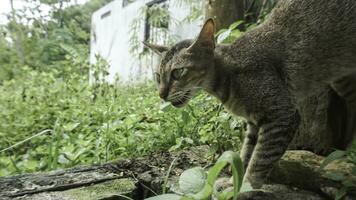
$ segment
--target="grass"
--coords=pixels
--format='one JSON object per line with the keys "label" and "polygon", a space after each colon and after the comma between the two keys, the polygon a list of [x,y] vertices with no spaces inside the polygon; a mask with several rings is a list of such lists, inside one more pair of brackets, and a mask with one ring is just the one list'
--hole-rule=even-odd
{"label": "grass", "polygon": [[[243,125],[241,121],[235,120],[228,114],[224,112],[215,100],[205,95],[200,95],[191,102],[190,106],[180,109],[176,109],[169,106],[162,106],[153,83],[146,83],[133,86],[114,85],[103,84],[90,86],[87,79],[74,74],[64,79],[51,73],[37,72],[24,68],[23,77],[7,82],[0,86],[0,176],[70,167],[82,164],[93,164],[102,163],[115,159],[139,156],[162,150],[174,150],[190,146],[210,143],[212,151],[221,151],[239,146]],[[40,132],[50,130],[44,134]]]}

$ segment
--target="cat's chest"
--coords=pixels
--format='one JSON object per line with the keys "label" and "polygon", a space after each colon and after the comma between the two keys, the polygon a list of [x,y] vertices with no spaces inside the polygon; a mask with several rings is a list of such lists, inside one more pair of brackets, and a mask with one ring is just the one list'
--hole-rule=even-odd
{"label": "cat's chest", "polygon": [[230,98],[223,104],[226,110],[227,110],[231,113],[237,116],[245,118],[245,119],[253,122],[254,120],[255,122],[253,115],[247,110],[245,105],[237,97],[235,97]]}

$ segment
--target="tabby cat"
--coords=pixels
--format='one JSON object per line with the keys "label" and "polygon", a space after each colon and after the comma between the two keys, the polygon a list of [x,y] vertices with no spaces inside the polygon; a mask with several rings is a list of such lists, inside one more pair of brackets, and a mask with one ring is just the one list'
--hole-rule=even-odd
{"label": "tabby cat", "polygon": [[248,123],[248,129],[241,154],[246,170],[244,181],[250,182],[254,188],[260,188],[264,183],[274,163],[283,155],[292,139],[300,121],[300,116],[298,112],[299,104],[306,97],[316,94],[327,85],[332,86],[336,92],[352,105],[356,106],[356,91],[350,85],[349,80],[355,78],[356,66],[356,0],[281,0],[265,22],[249,32],[230,45],[216,45],[214,41],[215,24],[211,18],[207,20],[196,40],[184,40],[170,48],[146,43],[146,45],[161,56],[161,62],[155,77],[159,85],[159,95],[163,100],[168,101],[175,107],[182,107],[193,97],[197,90],[202,89],[219,99],[226,109],[236,115],[244,117]]}

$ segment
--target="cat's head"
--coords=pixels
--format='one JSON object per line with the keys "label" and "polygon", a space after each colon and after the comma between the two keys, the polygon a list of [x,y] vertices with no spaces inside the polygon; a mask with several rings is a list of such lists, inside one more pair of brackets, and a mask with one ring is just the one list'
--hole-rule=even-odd
{"label": "cat's head", "polygon": [[182,107],[192,98],[198,89],[205,89],[209,88],[213,81],[214,75],[214,47],[215,49],[214,37],[215,25],[213,19],[208,19],[205,23],[198,37],[194,40],[185,40],[178,43],[170,48],[162,46],[145,43],[144,44],[160,56],[161,60],[158,68],[155,73],[155,79],[159,86],[159,95],[163,100],[171,102],[172,105],[176,107]]}

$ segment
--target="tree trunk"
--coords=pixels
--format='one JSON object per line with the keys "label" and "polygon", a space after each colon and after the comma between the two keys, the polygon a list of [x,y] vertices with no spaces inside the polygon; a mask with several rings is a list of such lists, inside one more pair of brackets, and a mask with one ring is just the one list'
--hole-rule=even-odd
{"label": "tree trunk", "polygon": [[244,4],[244,0],[206,0],[205,8],[206,10],[206,18],[212,18],[215,20],[216,24],[216,30],[219,30],[223,28],[228,28],[230,24],[239,20],[244,20],[244,11],[245,9]]}
{"label": "tree trunk", "polygon": [[269,13],[278,1],[279,0],[245,0],[245,21],[248,23],[255,23],[260,19],[262,19],[265,15]]}
{"label": "tree trunk", "polygon": [[224,28],[228,28],[230,24],[239,20],[242,20],[248,23],[256,23],[257,21],[265,16],[265,14],[269,13],[274,6],[278,0],[206,0],[205,9],[205,14],[206,18],[214,18],[217,26],[217,30]]}

